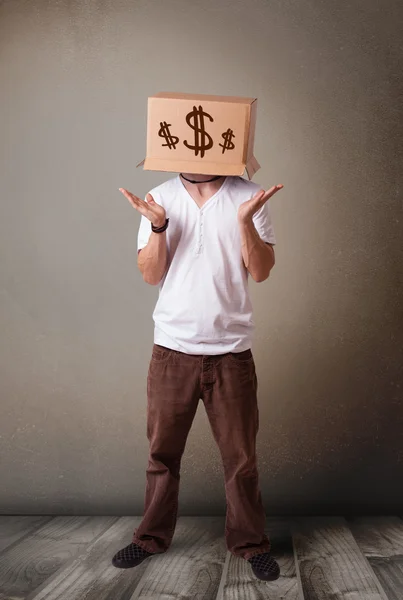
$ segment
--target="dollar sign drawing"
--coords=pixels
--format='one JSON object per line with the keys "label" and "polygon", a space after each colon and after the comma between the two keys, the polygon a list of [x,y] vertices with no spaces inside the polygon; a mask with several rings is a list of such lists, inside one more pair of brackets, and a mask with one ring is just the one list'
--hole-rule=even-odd
{"label": "dollar sign drawing", "polygon": [[[183,143],[187,148],[195,150],[195,156],[197,156],[200,150],[201,159],[204,157],[205,150],[212,148],[213,144],[212,138],[205,130],[204,117],[208,117],[213,123],[214,119],[208,113],[204,112],[202,106],[199,105],[198,109],[194,105],[192,111],[186,115],[186,121],[190,127],[194,130],[195,134],[194,146],[184,141]],[[191,119],[193,119],[193,124],[191,123]]]}
{"label": "dollar sign drawing", "polygon": [[222,133],[222,137],[224,138],[224,144],[218,144],[223,148],[222,152],[223,154],[225,150],[229,150],[234,149],[235,146],[234,143],[231,141],[233,136],[234,138],[235,136],[232,129],[228,128],[226,132]]}
{"label": "dollar sign drawing", "polygon": [[172,124],[167,124],[165,120],[164,122],[160,122],[160,129],[158,133],[159,137],[164,137],[167,143],[161,145],[164,146],[168,146],[170,150],[171,148],[176,149],[176,145],[179,141],[179,138],[176,136],[174,136],[170,133],[169,128]]}

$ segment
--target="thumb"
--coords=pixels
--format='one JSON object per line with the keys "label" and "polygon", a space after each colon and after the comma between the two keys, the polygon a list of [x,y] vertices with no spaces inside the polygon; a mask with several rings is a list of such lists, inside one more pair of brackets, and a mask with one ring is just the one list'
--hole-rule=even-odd
{"label": "thumb", "polygon": [[150,204],[156,203],[155,202],[151,194],[149,193],[147,193],[146,196],[146,201]]}

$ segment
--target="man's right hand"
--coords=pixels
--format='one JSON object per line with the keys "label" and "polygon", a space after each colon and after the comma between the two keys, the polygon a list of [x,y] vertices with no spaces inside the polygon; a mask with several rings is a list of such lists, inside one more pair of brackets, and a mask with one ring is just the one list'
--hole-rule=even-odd
{"label": "man's right hand", "polygon": [[137,211],[146,217],[151,222],[154,227],[162,227],[166,221],[166,211],[162,206],[156,203],[150,193],[146,194],[146,201],[139,198],[124,188],[119,188],[119,189]]}

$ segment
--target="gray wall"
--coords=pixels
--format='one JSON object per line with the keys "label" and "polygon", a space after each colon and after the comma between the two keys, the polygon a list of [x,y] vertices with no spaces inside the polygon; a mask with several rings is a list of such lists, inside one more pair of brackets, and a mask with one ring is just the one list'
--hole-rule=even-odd
{"label": "gray wall", "polygon": [[[393,512],[403,502],[402,251],[402,102],[401,58],[398,1],[336,3],[321,1],[217,1],[7,0],[0,4],[1,307],[1,487],[0,513],[142,514],[148,450],[146,434],[146,377],[153,340],[152,313],[158,290],[145,284],[136,268],[136,240],[140,217],[117,189],[124,186],[140,196],[172,175],[135,169],[145,150],[147,96],[164,90],[259,97],[255,151],[262,168],[253,179],[266,188],[281,181],[286,187],[271,201],[277,240],[277,263],[270,279],[262,284],[251,283],[257,328],[253,349],[259,381],[260,425],[258,449],[262,493],[267,513]],[[225,502],[222,467],[201,401],[183,459],[180,514],[224,514]]]}

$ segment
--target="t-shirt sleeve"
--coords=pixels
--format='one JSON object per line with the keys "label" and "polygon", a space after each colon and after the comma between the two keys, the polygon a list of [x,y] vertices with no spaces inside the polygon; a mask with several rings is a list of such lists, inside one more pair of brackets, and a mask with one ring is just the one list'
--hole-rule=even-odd
{"label": "t-shirt sleeve", "polygon": [[138,232],[137,248],[138,252],[146,246],[149,240],[152,231],[151,228],[151,224],[150,220],[143,215],[141,215],[141,219]]}
{"label": "t-shirt sleeve", "polygon": [[270,199],[253,215],[253,221],[256,229],[260,236],[263,241],[272,244],[276,244],[276,240],[273,226],[272,222],[270,204]]}

